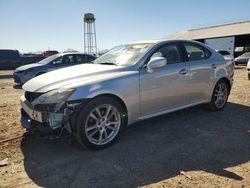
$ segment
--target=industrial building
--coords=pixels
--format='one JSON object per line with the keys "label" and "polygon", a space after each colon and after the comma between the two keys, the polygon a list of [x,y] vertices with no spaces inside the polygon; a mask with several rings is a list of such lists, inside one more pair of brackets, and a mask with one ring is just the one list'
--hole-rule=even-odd
{"label": "industrial building", "polygon": [[250,19],[249,21],[245,21],[234,23],[219,25],[201,28],[188,30],[187,31],[179,32],[168,36],[165,38],[172,39],[186,39],[200,41],[217,50],[225,50],[229,52],[236,57],[241,54],[245,52],[250,52]]}

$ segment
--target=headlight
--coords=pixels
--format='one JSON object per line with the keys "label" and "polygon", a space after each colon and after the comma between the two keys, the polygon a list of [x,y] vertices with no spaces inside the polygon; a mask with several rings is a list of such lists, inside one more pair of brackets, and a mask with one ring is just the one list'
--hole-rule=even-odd
{"label": "headlight", "polygon": [[35,99],[32,103],[33,106],[41,104],[43,105],[48,104],[55,104],[54,108],[54,112],[55,111],[61,110],[60,109],[70,96],[72,95],[75,90],[76,89],[60,89],[56,90],[53,90],[46,93],[42,95]]}

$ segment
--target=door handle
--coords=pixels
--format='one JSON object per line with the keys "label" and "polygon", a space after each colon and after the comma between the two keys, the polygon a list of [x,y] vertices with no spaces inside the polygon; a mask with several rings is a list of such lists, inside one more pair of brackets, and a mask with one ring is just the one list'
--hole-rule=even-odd
{"label": "door handle", "polygon": [[185,69],[181,69],[179,72],[180,75],[184,75],[187,74],[187,69],[183,68]]}
{"label": "door handle", "polygon": [[216,70],[217,66],[216,64],[212,64],[211,66],[214,70],[215,68]]}

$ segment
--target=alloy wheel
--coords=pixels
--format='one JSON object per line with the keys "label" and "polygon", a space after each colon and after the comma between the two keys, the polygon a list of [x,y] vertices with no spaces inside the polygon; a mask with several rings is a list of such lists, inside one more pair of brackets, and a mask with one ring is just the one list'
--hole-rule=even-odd
{"label": "alloy wheel", "polygon": [[215,90],[214,97],[215,97],[215,101],[214,102],[216,107],[218,108],[222,108],[225,104],[227,100],[228,94],[228,90],[226,85],[224,85],[226,84],[222,82],[218,84]]}
{"label": "alloy wheel", "polygon": [[92,144],[99,145],[103,145],[108,143],[112,141],[115,137],[119,131],[121,123],[121,117],[119,112],[115,106],[108,104],[103,104],[96,107],[91,111],[87,117],[85,124],[85,134],[87,138]]}

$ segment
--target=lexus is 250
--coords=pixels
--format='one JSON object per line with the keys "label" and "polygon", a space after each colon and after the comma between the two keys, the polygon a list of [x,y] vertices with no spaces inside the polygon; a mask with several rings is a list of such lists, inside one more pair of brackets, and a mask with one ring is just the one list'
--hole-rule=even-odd
{"label": "lexus is 250", "polygon": [[57,130],[65,130],[76,137],[79,143],[93,149],[100,149],[109,146],[115,142],[121,133],[125,126],[134,122],[204,103],[208,105],[211,109],[216,111],[223,109],[227,101],[233,81],[234,70],[234,66],[233,62],[225,60],[222,55],[202,43],[185,40],[160,40],[156,41],[135,42],[116,47],[97,59],[92,63],[79,65],[54,71],[34,78],[23,85],[26,94],[21,98],[22,114],[22,124],[25,128],[41,130],[45,129],[52,132],[57,132]]}

